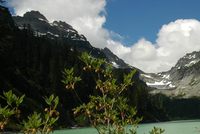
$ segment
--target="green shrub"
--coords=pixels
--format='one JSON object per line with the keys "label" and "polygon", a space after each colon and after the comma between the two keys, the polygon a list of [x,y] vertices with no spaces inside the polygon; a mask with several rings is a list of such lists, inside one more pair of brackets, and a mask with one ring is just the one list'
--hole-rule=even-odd
{"label": "green shrub", "polygon": [[[57,111],[56,110],[57,107],[59,102],[59,98],[54,96],[54,95],[49,96],[51,97],[47,97],[46,96],[45,101],[48,106],[48,107],[44,109],[44,113],[39,113],[35,112],[29,116],[28,115],[28,119],[26,121],[22,121],[21,124],[23,127],[22,133],[34,134],[38,133],[38,132],[42,134],[47,134],[53,131],[53,126],[58,119],[59,117],[59,112]],[[19,111],[19,106],[20,106],[24,99],[25,95],[23,95],[20,97],[18,97],[14,94],[13,94],[12,90],[11,90],[7,92],[3,92],[3,96],[0,96],[5,102],[6,100],[6,106],[2,107],[0,104],[0,132],[3,131],[13,118],[19,118],[21,113],[20,109]]]}
{"label": "green shrub", "polygon": [[53,126],[58,119],[59,117],[59,113],[56,109],[59,102],[59,98],[54,96],[55,95],[51,95],[51,96],[47,98],[46,96],[45,101],[48,106],[49,107],[44,109],[44,113],[39,113],[35,112],[29,116],[28,115],[28,120],[24,121],[23,122],[24,129],[23,132],[29,134],[37,134],[35,133],[47,134],[53,131]]}
{"label": "green shrub", "polygon": [[20,116],[21,111],[19,109],[20,104],[22,103],[25,96],[25,95],[20,96],[22,97],[18,97],[14,94],[13,94],[12,90],[11,90],[7,92],[3,92],[3,96],[0,96],[5,102],[6,100],[6,103],[7,105],[3,107],[0,104],[0,131],[3,131],[10,122],[10,120],[12,117],[19,118]]}
{"label": "green shrub", "polygon": [[[136,71],[132,70],[129,74],[125,75],[122,83],[118,83],[116,78],[113,75],[113,67],[104,60],[102,59],[97,59],[92,57],[86,53],[83,53],[80,59],[85,63],[85,67],[83,67],[83,71],[91,72],[92,73],[96,73],[97,78],[95,78],[96,82],[96,90],[101,93],[95,96],[95,95],[90,96],[90,100],[87,104],[83,104],[78,107],[74,109],[74,113],[76,116],[80,115],[84,115],[89,121],[92,126],[95,127],[100,134],[123,134],[129,132],[135,134],[137,125],[142,119],[135,116],[137,112],[135,107],[129,107],[127,98],[123,96],[123,92],[130,86],[133,84],[132,78]],[[75,77],[74,74],[73,69],[65,69],[64,74],[64,80],[62,81],[65,85],[67,89],[72,89],[75,91],[74,85],[82,79],[79,77]],[[125,127],[128,125],[132,126],[129,128]]]}

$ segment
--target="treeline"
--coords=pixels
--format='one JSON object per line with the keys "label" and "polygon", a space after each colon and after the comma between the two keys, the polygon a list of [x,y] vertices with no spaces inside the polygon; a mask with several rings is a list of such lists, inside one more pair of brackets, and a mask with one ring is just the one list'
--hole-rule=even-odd
{"label": "treeline", "polygon": [[178,120],[199,119],[200,117],[200,98],[195,97],[193,98],[171,98],[161,94],[157,94],[150,97],[150,101],[155,108],[159,111],[162,111],[159,113],[164,113],[162,114],[166,115],[166,116],[168,120]]}

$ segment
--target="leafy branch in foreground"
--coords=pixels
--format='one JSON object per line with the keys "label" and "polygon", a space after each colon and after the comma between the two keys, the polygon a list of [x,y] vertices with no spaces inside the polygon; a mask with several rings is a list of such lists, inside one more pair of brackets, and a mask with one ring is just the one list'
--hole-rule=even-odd
{"label": "leafy branch in foreground", "polygon": [[54,96],[54,95],[49,96],[51,97],[46,97],[45,100],[48,106],[48,108],[45,108],[44,111],[45,113],[41,115],[41,113],[34,112],[32,115],[28,116],[28,120],[27,121],[23,121],[24,131],[24,133],[31,134],[41,133],[42,134],[47,134],[53,131],[53,126],[58,119],[59,117],[59,113],[56,109],[58,105],[59,101],[59,98]]}
{"label": "leafy branch in foreground", "polygon": [[[98,95],[94,95],[90,96],[90,102],[82,104],[74,109],[74,115],[78,117],[86,117],[89,121],[92,126],[95,127],[99,134],[136,134],[136,130],[138,125],[138,123],[143,119],[136,117],[137,111],[135,107],[128,105],[129,101],[127,97],[124,96],[124,91],[128,89],[133,83],[133,77],[136,71],[137,70],[133,70],[128,73],[124,75],[122,82],[119,82],[118,79],[113,76],[113,69],[112,65],[108,63],[103,59],[98,59],[93,57],[87,53],[82,53],[80,58],[85,64],[83,70],[91,73],[95,77],[96,85],[96,89],[99,93]],[[77,93],[74,85],[81,80],[80,76],[75,76],[73,67],[70,69],[65,69],[63,73],[64,77],[63,83],[64,83],[67,89],[76,93],[78,99],[80,99]],[[154,128],[149,134],[160,134],[164,132],[164,130],[158,128]]]}
{"label": "leafy branch in foreground", "polygon": [[[136,112],[137,114],[136,108],[128,106],[128,102],[129,100],[123,96],[123,92],[130,86],[133,84],[132,78],[136,71],[134,70],[129,73],[130,74],[125,75],[122,83],[117,82],[117,78],[113,77],[113,67],[109,64],[103,59],[98,59],[93,57],[86,53],[83,53],[80,58],[85,64],[85,67],[83,67],[83,71],[87,71],[92,73],[96,73],[97,78],[95,78],[96,84],[96,89],[101,94],[94,96],[95,95],[90,96],[90,100],[87,104],[83,104],[80,106],[74,109],[74,114],[78,116],[79,115],[83,115],[87,117],[93,127],[95,127],[100,134],[121,134],[129,132],[133,134],[136,133],[136,129],[137,125],[142,119],[136,117]],[[75,81],[72,77],[74,77],[73,69],[65,69],[64,78],[63,83],[67,85],[66,87],[75,87],[70,85],[70,80],[74,84],[79,81]],[[131,128],[127,128],[127,125],[131,125]]]}
{"label": "leafy branch in foreground", "polygon": [[0,108],[0,131],[3,131],[8,124],[9,124],[10,120],[10,117],[11,119],[14,115],[17,118],[21,117],[20,116],[21,111],[19,109],[20,104],[22,103],[25,96],[25,95],[20,96],[22,97],[18,97],[14,94],[13,94],[12,90],[11,90],[7,92],[3,92],[3,96],[0,96],[2,99],[6,101],[7,105],[3,107],[1,105]]}
{"label": "leafy branch in foreground", "polygon": [[75,76],[74,72],[74,68],[70,68],[72,69],[64,69],[63,74],[63,80],[61,82],[66,85],[65,86],[66,89],[74,92],[80,103],[82,103],[82,102],[80,98],[75,89],[75,84],[80,81],[81,81],[81,80],[80,76]]}
{"label": "leafy branch in foreground", "polygon": [[71,89],[71,90],[75,89],[75,83],[79,82],[80,80],[81,82],[81,78],[79,77],[74,76],[74,68],[70,68],[72,69],[64,69],[63,74],[63,78],[65,79],[62,80],[62,84],[63,82],[66,86],[66,89]]}

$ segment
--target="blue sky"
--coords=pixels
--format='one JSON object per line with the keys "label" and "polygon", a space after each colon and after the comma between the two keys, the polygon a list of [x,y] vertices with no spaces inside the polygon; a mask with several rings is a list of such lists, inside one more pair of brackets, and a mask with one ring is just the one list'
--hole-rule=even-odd
{"label": "blue sky", "polygon": [[120,34],[126,38],[123,41],[125,44],[132,45],[133,42],[135,42],[142,37],[143,37],[152,42],[155,42],[157,35],[158,32],[162,26],[162,25],[167,24],[172,21],[174,21],[178,19],[200,19],[200,0],[108,0],[108,4],[106,5],[107,19],[105,26],[108,29]]}

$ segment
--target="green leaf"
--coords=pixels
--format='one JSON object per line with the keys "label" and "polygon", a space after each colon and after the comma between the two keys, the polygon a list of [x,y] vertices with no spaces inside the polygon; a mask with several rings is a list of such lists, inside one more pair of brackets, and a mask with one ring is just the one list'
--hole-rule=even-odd
{"label": "green leaf", "polygon": [[51,118],[49,122],[49,124],[50,126],[54,124],[55,124],[55,122],[60,118],[58,117],[54,118]]}
{"label": "green leaf", "polygon": [[24,129],[26,130],[33,129],[31,128],[39,129],[42,125],[42,121],[41,114],[36,112],[35,111],[32,115],[28,116],[28,120],[27,121],[23,121]]}
{"label": "green leaf", "polygon": [[16,105],[18,108],[21,103],[22,103],[25,96],[26,95],[22,95],[22,96],[17,98],[15,104],[16,102]]}
{"label": "green leaf", "polygon": [[45,98],[45,102],[49,105],[51,105],[51,100],[50,102],[49,98]]}
{"label": "green leaf", "polygon": [[7,106],[3,107],[5,108],[0,107],[0,116],[1,116],[6,119],[6,118],[10,118],[11,116],[15,114],[15,113],[14,109],[11,109]]}
{"label": "green leaf", "polygon": [[59,97],[57,96],[54,100],[54,104],[55,104],[54,108],[56,108],[59,102]]}

